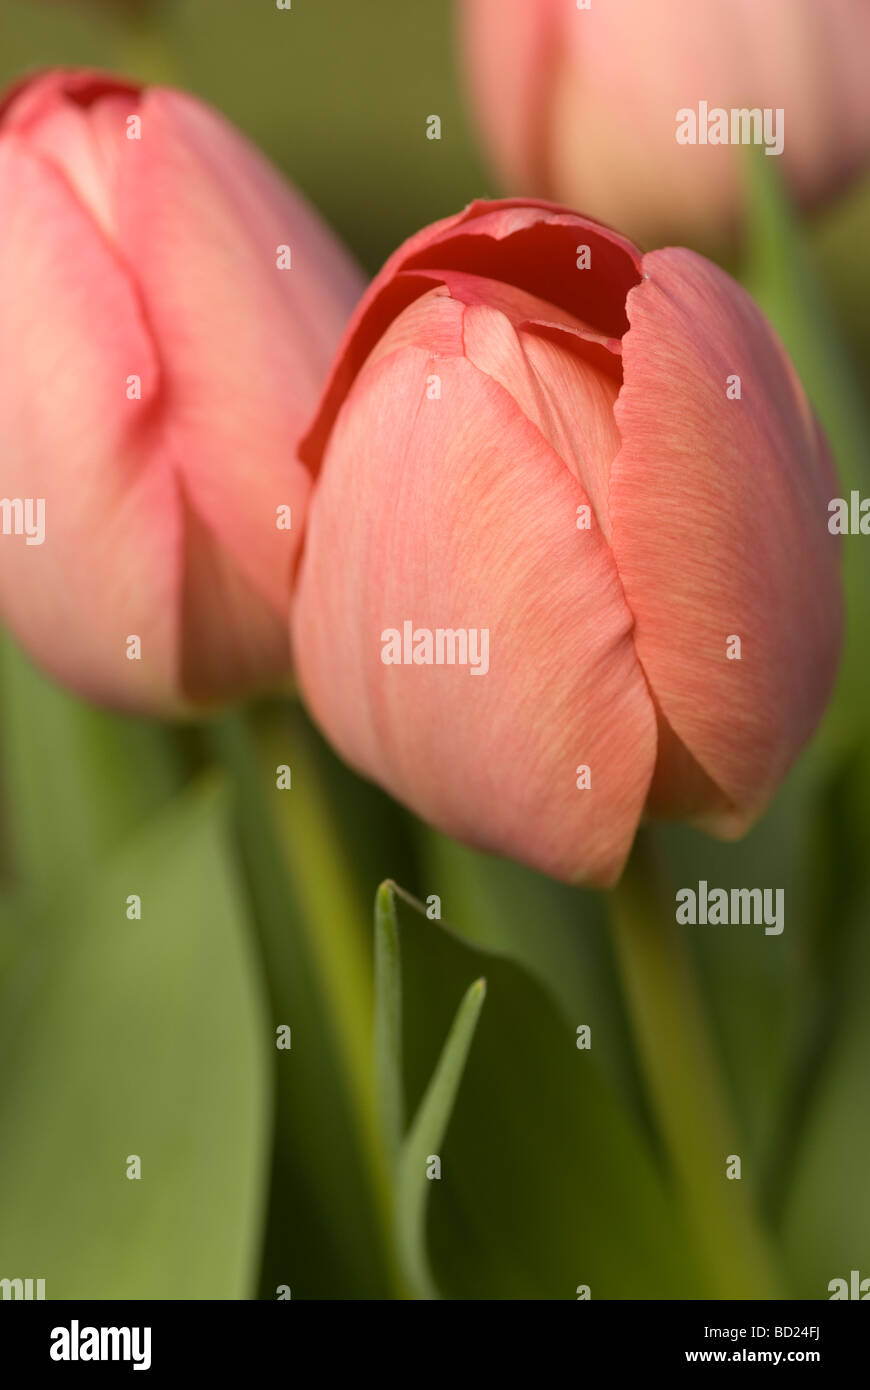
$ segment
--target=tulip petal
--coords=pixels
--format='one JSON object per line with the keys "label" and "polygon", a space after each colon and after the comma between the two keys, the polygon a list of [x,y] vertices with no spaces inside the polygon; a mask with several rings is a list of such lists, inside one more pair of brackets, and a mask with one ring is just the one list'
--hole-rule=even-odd
{"label": "tulip petal", "polygon": [[[3,226],[0,266],[0,434],[4,446],[3,485],[8,499],[45,499],[44,543],[27,546],[24,536],[0,536],[0,600],[13,632],[38,661],[86,696],[142,709],[175,703],[181,551],[176,482],[156,431],[154,401],[159,385],[159,370],[128,279],[63,177],[9,134],[0,145],[0,220]],[[126,641],[131,634],[141,638],[142,660],[127,660]],[[127,378],[139,375],[143,399],[127,399]],[[52,240],[33,234],[40,226],[63,228],[62,236]]]}
{"label": "tulip petal", "polygon": [[225,550],[199,516],[181,488],[184,511],[184,582],[181,598],[184,639],[181,651],[180,684],[186,698],[200,707],[242,697],[254,690],[274,689],[286,682],[289,662],[287,614],[278,615],[253,592]]}
{"label": "tulip petal", "polygon": [[607,336],[620,336],[626,328],[625,301],[629,289],[639,281],[639,255],[631,242],[599,223],[553,205],[529,203],[519,206],[493,203],[488,210],[445,232],[404,258],[403,268],[410,271],[434,267],[483,276],[509,284],[562,308]]}
{"label": "tulip petal", "polygon": [[[3,215],[0,433],[5,447],[4,486],[47,506],[45,544],[27,547],[24,538],[1,546],[0,583],[4,608],[24,644],[51,672],[98,700],[167,713],[274,683],[287,675],[289,591],[312,480],[294,450],[362,281],[326,229],[253,149],[212,111],[180,93],[140,87],[96,72],[55,70],[20,83],[0,101],[0,211]],[[5,532],[25,503],[8,497],[1,508]],[[278,268],[283,247],[288,247],[296,278]],[[127,638],[141,642],[141,661],[128,660]]]}
{"label": "tulip petal", "polygon": [[621,379],[621,343],[618,354],[607,349],[600,337],[566,319],[561,325],[542,319],[559,311],[516,288],[447,271],[444,284],[410,304],[390,326],[368,358],[366,369],[403,347],[414,345],[436,355],[464,355],[508,392],[527,419],[534,423],[585,489],[606,539],[610,536],[609,503],[610,469],[621,443],[613,412]]}
{"label": "tulip petal", "polygon": [[[468,842],[524,860],[560,878],[611,883],[621,870],[642,811],[656,756],[655,714],[632,643],[632,623],[608,546],[597,526],[578,531],[575,510],[587,500],[582,485],[504,389],[467,359],[404,346],[362,372],[336,422],[313,503],[294,607],[293,630],[296,668],[310,707],[330,738],[349,761],[442,829]],[[475,676],[467,664],[384,664],[384,634],[408,621],[417,629],[489,629],[489,671]],[[591,768],[591,788],[576,787],[578,766]],[[440,400],[426,392],[432,374],[440,378]]]}
{"label": "tulip petal", "polygon": [[[422,230],[398,248],[375,278],[350,320],[313,421],[298,451],[315,475],[330,429],[355,377],[384,332],[408,304],[430,289],[430,275],[446,280],[446,272],[486,278],[559,307],[573,321],[582,323],[604,342],[621,336],[627,326],[625,303],[628,292],[640,280],[640,254],[632,243],[611,229],[556,204],[526,199],[474,202],[458,214]],[[587,269],[585,258],[577,252],[588,247],[591,259]]]}
{"label": "tulip petal", "polygon": [[[172,445],[193,507],[230,553],[244,579],[286,620],[292,569],[300,541],[311,476],[295,456],[296,445],[362,281],[350,261],[326,233],[318,218],[238,134],[215,113],[181,94],[157,89],[146,92],[141,103],[142,139],[129,141],[119,173],[120,237],[136,273],[161,356],[172,407]],[[277,528],[278,508],[290,507],[291,529]],[[290,247],[291,268],[278,269],[279,247]]]}
{"label": "tulip petal", "polygon": [[[517,328],[550,340],[607,373],[617,384],[622,382],[621,339],[601,334],[564,310],[509,284],[455,271],[434,269],[421,273],[398,273],[395,284],[398,290],[397,303],[408,303],[390,324],[367,357],[367,365],[403,344],[416,343],[433,351],[460,351],[463,316],[437,316],[432,313],[432,292],[426,290],[426,282],[442,287],[451,301],[462,306],[487,308],[498,312]],[[429,335],[446,331],[446,345]]]}
{"label": "tulip petal", "polygon": [[[630,329],[623,342],[624,383],[615,412],[624,444],[612,467],[610,496],[613,552],[635,622],[637,651],[665,725],[722,795],[701,822],[725,834],[742,830],[760,811],[820,716],[834,679],[842,622],[837,543],[826,528],[833,480],[818,431],[793,369],[773,332],[748,295],[718,268],[688,250],[667,249],[644,257],[645,280],[628,297]],[[653,800],[680,802],[668,784],[668,745],[663,738]],[[676,744],[670,748],[672,779],[686,782],[687,760]],[[741,659],[728,659],[727,646],[732,637],[740,638]],[[738,377],[742,398],[729,399],[727,387]]]}

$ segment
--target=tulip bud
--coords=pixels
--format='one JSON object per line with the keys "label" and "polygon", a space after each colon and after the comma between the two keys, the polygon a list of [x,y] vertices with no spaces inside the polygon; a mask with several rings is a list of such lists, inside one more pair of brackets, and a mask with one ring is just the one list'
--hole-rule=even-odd
{"label": "tulip bud", "polygon": [[362,282],[352,263],[316,215],[251,146],[216,113],[188,95],[88,72],[50,72],[13,88],[0,107],[0,478],[3,532],[0,536],[0,610],[22,644],[47,671],[89,697],[123,707],[163,714],[234,697],[288,678],[287,610],[311,481],[294,452]]}
{"label": "tulip bud", "polygon": [[533,194],[591,208],[595,215],[654,245],[672,240],[724,245],[737,229],[742,199],[741,143],[756,143],[783,170],[796,198],[810,206],[837,193],[866,166],[870,153],[870,87],[865,78],[865,56],[870,46],[870,5],[861,0],[735,0],[720,4],[686,0],[591,0],[462,0],[461,16],[471,96],[487,144],[509,193]]}
{"label": "tulip bud", "polygon": [[478,204],[416,235],[394,254],[368,291],[351,322],[302,456],[318,476],[294,604],[294,655],[303,693],[326,734],[346,759],[442,830],[474,845],[520,859],[560,879],[608,885],[619,875],[643,812],[687,818],[724,837],[739,834],[757,817],[819,718],[833,682],[843,623],[837,542],[828,532],[828,500],[838,491],[819,431],[784,349],[749,296],[721,270],[691,251],[670,248],[645,255],[610,229],[550,204],[517,201]]}

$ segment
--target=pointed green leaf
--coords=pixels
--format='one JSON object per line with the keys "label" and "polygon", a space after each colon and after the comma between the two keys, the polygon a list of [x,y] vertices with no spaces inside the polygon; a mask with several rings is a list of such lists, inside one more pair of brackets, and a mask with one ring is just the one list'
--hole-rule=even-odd
{"label": "pointed green leaf", "polygon": [[[700,1297],[710,1292],[691,1253],[679,1209],[642,1130],[636,1125],[617,1088],[609,1087],[594,1063],[598,1037],[592,1028],[590,1049],[580,1049],[575,1028],[586,1020],[578,1005],[570,1025],[545,990],[511,962],[473,947],[454,932],[425,917],[402,935],[406,1095],[426,1096],[460,993],[472,972],[487,978],[487,1008],[467,1059],[443,1153],[442,1180],[428,1182],[427,1242],[431,1284],[445,1297],[482,1299],[575,1298],[579,1284],[591,1285],[593,1298]],[[421,1177],[420,1160],[436,1150],[421,1143],[415,1154],[414,1177]],[[419,1284],[426,1267],[414,1265]],[[416,902],[398,889],[400,901]]]}
{"label": "pointed green leaf", "polygon": [[401,1000],[401,963],[394,889],[392,883],[386,882],[379,886],[375,901],[375,1067],[381,1123],[392,1166],[397,1162],[404,1132],[404,1109],[402,1071]]}
{"label": "pointed green leaf", "polygon": [[480,979],[470,986],[460,1005],[431,1080],[401,1151],[396,1192],[396,1235],[400,1266],[410,1287],[421,1298],[438,1298],[426,1252],[425,1216],[430,1181],[427,1175],[427,1166],[435,1159],[440,1163],[439,1151],[445,1136],[486,992],[485,980]]}

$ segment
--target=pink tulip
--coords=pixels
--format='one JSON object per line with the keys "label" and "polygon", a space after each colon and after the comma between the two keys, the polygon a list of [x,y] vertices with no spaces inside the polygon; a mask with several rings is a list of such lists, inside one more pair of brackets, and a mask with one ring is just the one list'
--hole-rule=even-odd
{"label": "pink tulip", "polygon": [[[164,713],[234,696],[283,680],[289,673],[287,614],[311,482],[294,452],[362,283],[350,260],[317,216],[243,137],[203,103],[174,90],[140,88],[100,73],[54,71],[17,86],[0,106],[0,484],[7,505],[0,542],[0,611],[23,645],[47,671],[89,697],[132,709]],[[43,504],[44,537],[38,538],[39,502]]]}
{"label": "pink tulip", "polygon": [[[509,192],[538,195],[592,208],[597,216],[659,246],[669,239],[723,242],[734,229],[741,204],[741,149],[731,142],[731,111],[771,111],[770,132],[781,123],[782,156],[770,155],[771,165],[782,165],[796,196],[811,205],[839,191],[867,162],[870,151],[870,88],[865,71],[870,42],[870,5],[864,0],[735,0],[719,4],[688,0],[596,0],[585,10],[573,0],[462,0],[461,21],[473,104],[497,168]],[[728,143],[701,143],[701,102],[707,103],[707,134],[717,141],[726,130],[709,119],[714,110],[728,111]],[[695,111],[697,144],[677,143],[678,111]]]}
{"label": "pink tulip", "polygon": [[460,840],[525,861],[563,880],[609,884],[619,875],[643,811],[688,818],[724,837],[739,834],[757,817],[820,716],[833,681],[842,631],[837,540],[828,533],[828,502],[838,491],[822,439],[789,360],[752,299],[723,272],[691,251],[671,248],[646,255],[605,227],[553,205],[517,200],[478,204],[417,234],[392,256],[355,312],[302,456],[317,476],[294,605],[294,653],[303,693],[324,731],[347,760],[437,826]]}

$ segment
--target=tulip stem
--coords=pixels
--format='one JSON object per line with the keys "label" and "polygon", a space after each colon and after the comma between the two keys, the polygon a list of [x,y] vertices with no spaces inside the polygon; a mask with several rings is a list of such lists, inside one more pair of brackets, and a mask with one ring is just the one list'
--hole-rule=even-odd
{"label": "tulip stem", "polygon": [[734,1156],[743,1159],[737,1129],[726,1096],[698,988],[685,930],[676,923],[674,912],[660,905],[659,883],[647,831],[641,829],[624,875],[611,897],[614,942],[628,1008],[657,1123],[697,1247],[702,1269],[707,1270],[713,1298],[773,1298],[783,1297],[774,1262],[745,1184],[751,1175],[729,1177],[726,1168],[735,1173]]}
{"label": "tulip stem", "polygon": [[[256,733],[252,719],[240,713],[226,715],[209,726],[210,739],[234,794],[238,836],[251,893],[252,917],[276,1026],[293,1016],[321,1053],[319,1067],[326,1077],[336,1076],[358,1142],[374,1218],[383,1239],[383,1270],[398,1297],[405,1291],[394,1257],[392,1235],[392,1203],[387,1164],[378,1126],[370,1064],[372,999],[369,966],[355,925],[356,899],[340,846],[335,839],[317,763],[307,738],[305,719],[292,709],[289,736],[283,720],[277,732],[265,719]],[[294,1084],[289,1068],[279,1070],[278,1126],[292,1138],[303,1081]],[[304,790],[296,812],[275,788],[274,771],[287,755],[292,746],[293,783]],[[372,1250],[372,1264],[382,1256]]]}

